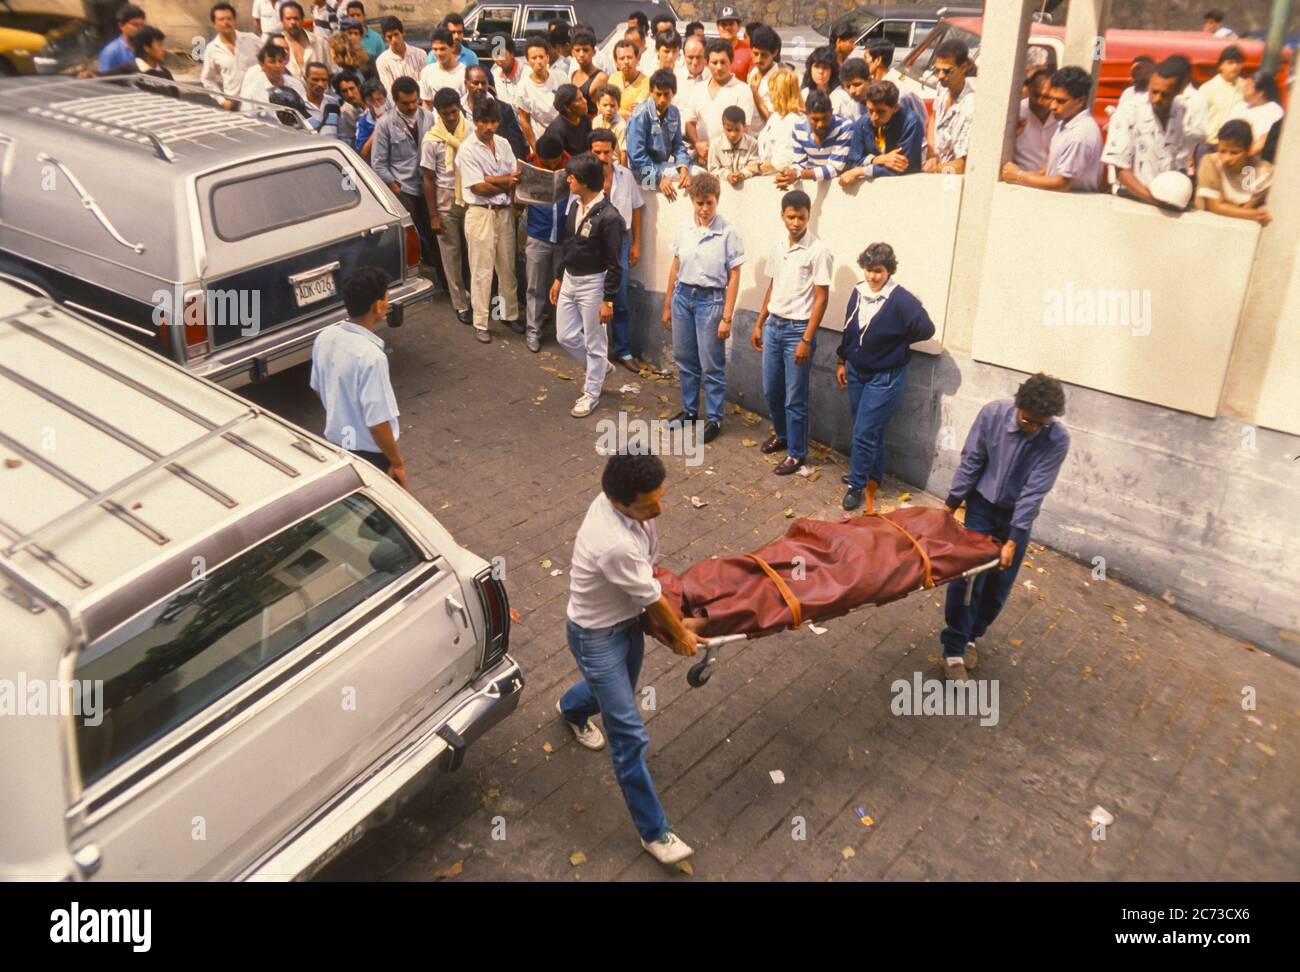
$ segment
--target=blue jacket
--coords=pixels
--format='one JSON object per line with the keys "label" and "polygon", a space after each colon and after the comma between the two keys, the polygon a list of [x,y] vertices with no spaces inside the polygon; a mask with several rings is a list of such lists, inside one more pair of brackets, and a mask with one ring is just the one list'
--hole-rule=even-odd
{"label": "blue jacket", "polygon": [[528,237],[555,244],[563,242],[565,231],[565,219],[569,196],[566,196],[549,205],[531,204],[527,206],[527,233]]}
{"label": "blue jacket", "polygon": [[676,105],[669,104],[662,123],[652,98],[647,98],[636,107],[628,120],[626,128],[626,141],[629,167],[643,188],[655,188],[666,172],[676,173],[677,167],[689,165],[689,156],[685,145],[680,112]]}
{"label": "blue jacket", "polygon": [[[900,148],[909,160],[909,166],[905,173],[899,173],[879,165],[871,166],[871,177],[920,173],[923,160],[923,149],[925,138],[925,123],[905,106],[901,106],[884,130],[887,152]],[[862,165],[868,155],[880,154],[869,114],[865,113],[854,122],[849,165],[854,167]]]}
{"label": "blue jacket", "polygon": [[905,366],[910,358],[909,344],[933,338],[935,327],[919,300],[902,286],[895,286],[871,321],[864,334],[859,324],[859,308],[861,300],[873,296],[864,281],[851,292],[845,314],[845,324],[837,354],[840,359],[851,363],[860,371],[877,372]]}

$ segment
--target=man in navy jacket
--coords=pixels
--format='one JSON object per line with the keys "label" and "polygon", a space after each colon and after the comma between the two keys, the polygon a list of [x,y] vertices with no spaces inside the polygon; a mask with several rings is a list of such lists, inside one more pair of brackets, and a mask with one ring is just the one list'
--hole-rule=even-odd
{"label": "man in navy jacket", "polygon": [[890,81],[876,80],[869,84],[866,95],[867,111],[854,122],[849,162],[849,166],[839,179],[842,188],[847,188],[865,178],[885,177],[921,172],[925,134],[925,120],[916,116],[908,107],[900,104],[898,88]]}

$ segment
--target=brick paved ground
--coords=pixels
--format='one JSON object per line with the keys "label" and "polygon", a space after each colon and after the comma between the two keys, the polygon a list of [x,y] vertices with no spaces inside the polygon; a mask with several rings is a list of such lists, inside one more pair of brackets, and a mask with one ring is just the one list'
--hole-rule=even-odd
{"label": "brick paved ground", "polygon": [[[651,739],[650,767],[669,817],[695,849],[694,879],[758,880],[967,879],[1300,879],[1300,671],[1118,583],[1092,578],[1090,568],[1034,546],[1007,609],[981,644],[980,676],[999,682],[1000,722],[984,728],[975,716],[894,716],[890,707],[893,680],[934,676],[942,614],[939,594],[921,595],[831,622],[822,636],[804,630],[730,647],[709,684],[694,691],[684,681],[689,662],[650,642],[641,684],[655,695],[645,715]],[[392,362],[414,492],[464,544],[485,557],[505,556],[511,604],[521,613],[510,645],[528,680],[520,710],[471,749],[462,770],[333,865],[325,876],[342,879],[690,880],[680,871],[662,869],[641,851],[614,779],[608,752],[586,752],[555,718],[552,706],[577,673],[562,634],[567,566],[574,534],[597,487],[602,460],[594,453],[595,419],[615,416],[619,401],[645,419],[676,411],[676,384],[640,379],[640,394],[608,395],[591,420],[569,418],[577,367],[551,343],[536,357],[514,336],[480,347],[441,305],[382,335],[396,348]],[[788,508],[800,516],[839,518],[845,458],[830,452],[816,480],[778,479],[752,442],[767,434],[757,416],[733,414],[697,469],[672,459],[668,501],[660,525],[663,563],[679,570],[702,558],[753,550],[786,530]],[[252,392],[254,398],[317,430],[322,419],[302,368]],[[1103,840],[1093,840],[1089,813],[1098,804],[1115,816]],[[890,479],[882,494],[887,508],[909,487]],[[1257,709],[1241,708],[1246,685],[1257,690]],[[496,818],[505,818],[505,840],[491,839]],[[913,491],[911,503],[938,503]],[[800,819],[807,839],[793,839]]]}

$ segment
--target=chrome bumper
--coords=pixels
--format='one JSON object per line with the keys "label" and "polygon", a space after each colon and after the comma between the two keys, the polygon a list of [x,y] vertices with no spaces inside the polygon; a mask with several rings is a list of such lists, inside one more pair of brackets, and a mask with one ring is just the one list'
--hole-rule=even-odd
{"label": "chrome bumper", "polygon": [[[232,389],[264,380],[271,375],[310,360],[312,345],[318,332],[340,320],[338,313],[332,313],[214,353],[186,366],[191,373]],[[424,299],[431,299],[433,284],[425,277],[416,277],[391,286],[388,292],[390,306],[388,320],[390,327],[402,326],[406,307]]]}
{"label": "chrome bumper", "polygon": [[393,800],[402,798],[427,783],[427,772],[437,765],[449,770],[459,767],[465,748],[517,709],[525,680],[521,667],[509,655],[466,687],[451,714],[418,727],[401,743],[365,771],[314,816],[303,823],[272,852],[240,876],[243,881],[282,881],[310,878],[371,828],[369,819]]}

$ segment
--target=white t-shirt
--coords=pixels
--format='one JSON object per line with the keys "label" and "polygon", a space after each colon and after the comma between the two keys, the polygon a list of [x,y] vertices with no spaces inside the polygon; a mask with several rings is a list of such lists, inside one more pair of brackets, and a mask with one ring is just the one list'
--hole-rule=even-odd
{"label": "white t-shirt", "polygon": [[521,79],[516,88],[516,107],[527,113],[532,121],[534,134],[539,138],[543,129],[559,116],[554,106],[554,92],[565,82],[554,73],[549,73],[546,80],[540,84],[534,80],[530,69]]}
{"label": "white t-shirt", "polygon": [[762,129],[762,121],[756,112],[752,92],[748,84],[733,76],[726,85],[711,93],[712,80],[694,92],[689,103],[681,107],[683,127],[693,121],[697,124],[697,139],[706,143],[714,136],[723,132],[721,117],[724,110],[731,105],[738,105],[745,113],[750,134],[756,134]]}
{"label": "white t-shirt", "polygon": [[451,71],[445,70],[436,61],[421,69],[419,77],[420,97],[422,101],[432,102],[435,93],[442,88],[449,87],[456,90],[462,101],[467,97],[464,81],[466,67],[463,63],[457,62]]}
{"label": "white t-shirt", "polygon": [[1253,139],[1257,140],[1266,137],[1273,124],[1284,116],[1284,110],[1281,105],[1274,101],[1270,101],[1260,106],[1250,107],[1243,101],[1233,106],[1227,115],[1228,120],[1239,118],[1245,120],[1251,127]]}
{"label": "white t-shirt", "polygon": [[251,18],[259,25],[263,37],[270,32],[279,30],[280,24],[277,8],[278,4],[273,0],[253,0],[251,12]]}

